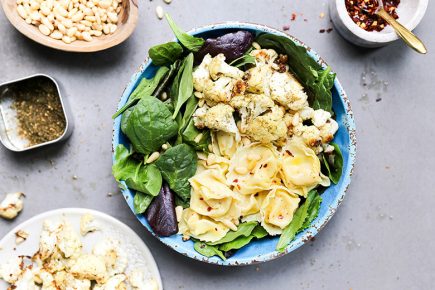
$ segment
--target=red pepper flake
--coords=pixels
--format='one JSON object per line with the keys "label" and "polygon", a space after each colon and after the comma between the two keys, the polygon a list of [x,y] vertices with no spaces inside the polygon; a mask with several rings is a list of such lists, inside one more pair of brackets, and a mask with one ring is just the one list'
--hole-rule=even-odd
{"label": "red pepper flake", "polygon": [[284,218],[281,214],[280,216],[279,214],[278,219],[283,219]]}
{"label": "red pepper flake", "polygon": [[291,17],[291,21],[295,21],[297,16],[297,14],[296,13],[292,13]]}
{"label": "red pepper flake", "polygon": [[209,210],[209,212],[213,209],[209,206],[207,209],[208,212]]}
{"label": "red pepper flake", "polygon": [[233,182],[234,183],[238,183],[238,179],[234,179]]}
{"label": "red pepper flake", "polygon": [[294,157],[294,155],[288,150],[285,151],[289,156]]}
{"label": "red pepper flake", "polygon": [[202,197],[199,198],[201,201],[205,199]]}
{"label": "red pepper flake", "polygon": [[400,3],[400,0],[345,0],[345,3],[348,14],[351,18],[358,26],[367,31],[379,31],[383,30],[388,23],[375,13],[379,5],[377,1],[383,1],[384,5],[384,8],[393,18],[398,19],[399,17],[396,10]]}
{"label": "red pepper flake", "polygon": [[263,167],[266,168],[267,168],[268,164],[266,162],[266,165],[265,163]]}

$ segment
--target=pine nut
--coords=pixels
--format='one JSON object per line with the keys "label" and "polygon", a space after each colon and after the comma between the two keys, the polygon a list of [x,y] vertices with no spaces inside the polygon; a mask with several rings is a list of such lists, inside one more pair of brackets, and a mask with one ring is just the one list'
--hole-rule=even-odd
{"label": "pine nut", "polygon": [[167,4],[169,4],[173,1],[171,0],[165,0],[163,1]]}
{"label": "pine nut", "polygon": [[62,39],[63,35],[60,31],[56,30],[54,31],[50,34],[50,36],[51,38],[59,40]]}
{"label": "pine nut", "polygon": [[98,6],[104,9],[106,9],[110,7],[111,6],[111,2],[113,1],[110,0],[102,0],[100,1]]}
{"label": "pine nut", "polygon": [[102,31],[100,30],[91,30],[90,33],[91,35],[96,36],[98,37],[102,35]]}
{"label": "pine nut", "polygon": [[84,40],[89,42],[92,41],[93,38],[92,37],[89,32],[86,31],[82,33],[82,36]]}
{"label": "pine nut", "polygon": [[156,151],[157,152],[154,152],[150,155],[146,161],[147,164],[151,163],[155,161],[160,157],[160,153]]}
{"label": "pine nut", "polygon": [[40,14],[36,11],[34,11],[30,16],[32,20],[36,21],[40,21],[41,19]]}
{"label": "pine nut", "polygon": [[54,29],[54,26],[52,24],[48,19],[49,18],[42,18],[41,20],[42,24],[43,24],[51,31],[55,30]]}
{"label": "pine nut", "polygon": [[103,31],[105,35],[106,33],[106,35],[110,33],[110,27],[106,24],[104,25],[103,26]]}
{"label": "pine nut", "polygon": [[66,34],[67,32],[66,27],[61,23],[60,22],[57,26],[58,30],[63,34]]}
{"label": "pine nut", "polygon": [[253,42],[252,45],[256,50],[260,50],[261,48],[261,47],[257,42]]}
{"label": "pine nut", "polygon": [[80,20],[80,23],[88,27],[91,27],[92,26],[92,22],[86,20],[82,20],[81,22]]}
{"label": "pine nut", "polygon": [[118,17],[116,13],[111,12],[107,14],[109,15],[108,16],[112,23],[117,23],[118,21]]}
{"label": "pine nut", "polygon": [[200,133],[195,137],[194,141],[195,143],[199,143],[203,137],[203,135],[204,134]]}
{"label": "pine nut", "polygon": [[19,5],[17,8],[18,13],[20,16],[21,17],[24,19],[28,18],[26,17],[28,16],[26,11],[25,10],[23,5]]}
{"label": "pine nut", "polygon": [[79,12],[80,13],[77,13],[71,17],[71,20],[74,22],[78,22],[82,20],[84,16],[84,14]]}
{"label": "pine nut", "polygon": [[72,27],[68,29],[67,32],[67,36],[72,37],[76,34],[78,30],[77,27]]}
{"label": "pine nut", "polygon": [[66,28],[70,28],[73,27],[73,23],[70,19],[66,19],[61,22]]}
{"label": "pine nut", "polygon": [[45,35],[48,36],[50,33],[51,32],[49,28],[43,24],[40,24],[38,27],[40,32]]}
{"label": "pine nut", "polygon": [[110,34],[113,34],[117,29],[117,25],[113,24],[111,24],[110,27]]}
{"label": "pine nut", "polygon": [[67,44],[70,44],[72,41],[71,37],[65,35],[65,36],[62,37],[62,41]]}
{"label": "pine nut", "polygon": [[164,11],[162,7],[161,6],[157,6],[156,9],[156,14],[159,19],[163,19],[164,15]]}

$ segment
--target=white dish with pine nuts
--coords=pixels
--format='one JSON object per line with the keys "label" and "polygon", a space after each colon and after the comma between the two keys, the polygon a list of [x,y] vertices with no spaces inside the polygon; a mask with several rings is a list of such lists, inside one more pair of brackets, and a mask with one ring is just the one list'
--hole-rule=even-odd
{"label": "white dish with pine nuts", "polygon": [[136,26],[138,15],[138,7],[137,0],[0,0],[4,11],[11,24],[27,37],[46,46],[66,51],[85,52],[92,52],[107,49],[124,41],[130,36]]}

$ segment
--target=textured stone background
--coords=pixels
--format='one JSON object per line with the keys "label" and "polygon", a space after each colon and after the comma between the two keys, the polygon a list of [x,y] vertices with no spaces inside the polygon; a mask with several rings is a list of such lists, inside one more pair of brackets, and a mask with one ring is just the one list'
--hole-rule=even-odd
{"label": "textured stone background", "polygon": [[[47,73],[61,82],[74,112],[76,127],[71,139],[62,145],[22,154],[15,154],[0,146],[0,194],[13,191],[24,191],[27,195],[25,210],[14,222],[0,221],[0,237],[24,220],[48,210],[64,207],[84,207],[104,211],[128,224],[142,237],[153,253],[161,271],[165,289],[361,289],[432,289],[435,281],[433,270],[435,266],[435,244],[431,238],[435,236],[435,197],[435,157],[434,153],[435,133],[433,118],[435,104],[433,75],[435,43],[433,32],[434,3],[429,4],[428,13],[416,31],[426,43],[430,52],[426,57],[416,54],[399,41],[384,48],[372,50],[357,48],[343,40],[335,31],[322,34],[318,30],[330,28],[326,0],[261,1],[255,0],[236,1],[226,0],[175,0],[168,6],[161,0],[140,0],[140,18],[137,29],[128,41],[117,47],[103,52],[91,54],[74,54],[55,51],[32,42],[18,33],[0,12],[0,82],[6,81],[36,73]],[[229,20],[237,20],[265,24],[281,29],[283,25],[290,24],[290,33],[304,41],[318,52],[336,71],[351,100],[357,124],[358,154],[353,181],[343,204],[334,217],[314,241],[278,260],[255,266],[236,268],[222,268],[208,265],[188,259],[165,247],[147,233],[131,213],[120,194],[108,198],[108,192],[118,192],[111,174],[111,157],[112,115],[125,85],[144,59],[150,46],[172,39],[168,25],[155,17],[154,8],[161,4],[182,27],[187,29],[201,25]],[[363,86],[360,79],[365,74],[369,86]],[[293,12],[298,13],[296,21],[289,21]],[[319,17],[322,12],[327,15],[323,18]]]}

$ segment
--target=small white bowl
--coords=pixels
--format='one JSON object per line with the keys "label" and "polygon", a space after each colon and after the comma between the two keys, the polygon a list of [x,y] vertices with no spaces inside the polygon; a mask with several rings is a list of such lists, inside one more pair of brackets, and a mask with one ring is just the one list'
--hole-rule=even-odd
{"label": "small white bowl", "polygon": [[[351,19],[345,6],[345,0],[330,0],[330,16],[337,31],[348,41],[356,45],[364,47],[380,47],[399,39],[399,37],[389,25],[380,32],[375,31],[369,32],[361,28]],[[427,9],[428,4],[428,0],[401,0],[397,10],[399,17],[398,21],[407,28],[412,31],[421,21]]]}

